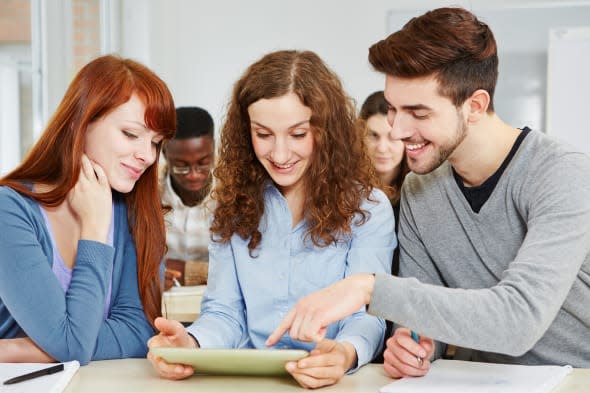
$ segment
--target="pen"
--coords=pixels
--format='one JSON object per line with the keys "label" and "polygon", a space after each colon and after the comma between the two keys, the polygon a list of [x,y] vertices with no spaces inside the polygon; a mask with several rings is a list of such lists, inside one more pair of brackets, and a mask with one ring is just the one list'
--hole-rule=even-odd
{"label": "pen", "polygon": [[[420,338],[418,334],[414,331],[412,329],[411,334],[411,336],[414,341],[419,344],[420,340]],[[423,362],[423,360],[420,356],[416,356],[416,358],[419,364],[419,366],[422,366]]]}
{"label": "pen", "polygon": [[64,370],[64,365],[61,363],[56,365],[43,369],[32,372],[15,377],[7,380],[2,383],[5,385],[13,384],[33,379],[39,377],[56,373]]}
{"label": "pen", "polygon": [[176,277],[172,277],[173,285],[176,287],[181,287],[181,285],[179,281],[178,281]]}

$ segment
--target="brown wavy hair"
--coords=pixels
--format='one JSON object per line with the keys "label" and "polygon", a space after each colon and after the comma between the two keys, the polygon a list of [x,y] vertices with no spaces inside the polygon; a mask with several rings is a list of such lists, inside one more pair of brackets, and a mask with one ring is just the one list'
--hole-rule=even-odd
{"label": "brown wavy hair", "polygon": [[493,98],[498,75],[498,61],[496,41],[488,25],[482,22],[470,12],[462,8],[440,8],[425,13],[421,16],[413,18],[400,30],[373,45],[369,50],[369,60],[375,69],[386,74],[403,78],[413,78],[434,75],[439,83],[439,94],[449,98],[458,107],[478,89],[486,90],[490,96],[489,114],[494,111]]}
{"label": "brown wavy hair", "polygon": [[249,241],[250,256],[260,243],[262,235],[258,228],[264,209],[264,184],[272,179],[255,156],[251,140],[251,129],[248,107],[259,100],[280,97],[290,93],[296,94],[304,105],[312,109],[310,124],[315,143],[310,165],[304,175],[304,186],[306,191],[304,216],[309,228],[306,236],[315,246],[324,247],[342,240],[343,236],[350,235],[354,217],[359,218],[354,223],[363,224],[369,214],[360,207],[362,200],[368,197],[377,182],[358,125],[352,100],[347,96],[339,79],[314,52],[306,51],[282,50],[267,54],[250,66],[235,84],[222,130],[217,165],[213,172],[216,178],[211,198],[216,202],[211,229],[214,240],[224,243],[228,242],[234,233]]}
{"label": "brown wavy hair", "polygon": [[[136,94],[145,106],[145,123],[147,127],[163,135],[165,139],[172,138],[176,125],[175,107],[171,94],[166,85],[157,75],[144,66],[132,60],[109,55],[96,58],[81,69],[70,84],[60,104],[50,120],[44,132],[20,165],[0,181],[0,185],[6,185],[46,206],[59,206],[77,181],[80,170],[86,132],[89,124],[108,114]],[[148,168],[136,183],[132,191],[123,196],[128,209],[129,228],[135,243],[137,254],[138,286],[145,313],[150,323],[161,314],[161,289],[159,271],[160,262],[165,252],[165,230],[158,190],[158,170],[157,166],[161,144],[157,148],[156,162]],[[27,187],[27,183],[51,184],[55,187],[49,192],[39,193]]]}
{"label": "brown wavy hair", "polygon": [[[387,116],[388,112],[388,106],[383,91],[376,91],[367,97],[361,107],[359,118],[360,127],[364,137],[367,137],[369,130],[367,126],[367,120],[374,115],[380,114]],[[390,184],[380,184],[383,190],[386,194],[393,205],[397,205],[399,203],[401,195],[401,187],[406,176],[410,171],[406,158],[405,150],[400,165],[400,173],[394,178],[393,178]]]}

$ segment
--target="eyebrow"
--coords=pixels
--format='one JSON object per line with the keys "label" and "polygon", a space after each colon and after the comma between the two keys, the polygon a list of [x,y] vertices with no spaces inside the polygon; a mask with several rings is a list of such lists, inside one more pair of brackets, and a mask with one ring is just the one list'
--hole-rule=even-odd
{"label": "eyebrow", "polygon": [[[288,130],[291,130],[298,127],[310,122],[310,120],[308,119],[296,123],[288,127]],[[263,124],[253,120],[251,120],[251,124],[258,126],[267,130],[273,130],[269,127],[264,125]]]}
{"label": "eyebrow", "polygon": [[423,104],[416,104],[414,105],[406,105],[402,106],[402,109],[411,111],[422,110],[432,110],[432,108]]}
{"label": "eyebrow", "polygon": [[151,131],[144,123],[133,120],[129,120],[123,119],[124,122],[128,123],[133,124],[140,127],[144,129],[144,130]]}
{"label": "eyebrow", "polygon": [[[413,105],[405,105],[401,106],[401,109],[408,111],[425,110],[432,110],[432,108],[423,104],[415,104]],[[393,105],[385,98],[386,103],[387,101],[388,106],[394,109],[396,109],[394,105]]]}
{"label": "eyebrow", "polygon": [[207,155],[193,160],[192,161],[183,159],[181,158],[176,158],[172,157],[171,159],[169,156],[169,161],[172,163],[180,163],[188,165],[195,164],[199,164],[207,160],[212,160],[213,156],[212,155],[208,153]]}

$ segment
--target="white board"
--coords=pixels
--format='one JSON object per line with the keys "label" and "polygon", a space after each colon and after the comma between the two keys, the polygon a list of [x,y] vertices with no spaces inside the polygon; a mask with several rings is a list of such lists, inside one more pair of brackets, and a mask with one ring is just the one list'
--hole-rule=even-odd
{"label": "white board", "polygon": [[590,26],[586,27],[564,28],[554,28],[550,30],[549,36],[547,82],[547,133],[557,138],[577,147],[590,154],[590,127],[587,118],[590,108],[590,102],[588,98],[590,94]]}

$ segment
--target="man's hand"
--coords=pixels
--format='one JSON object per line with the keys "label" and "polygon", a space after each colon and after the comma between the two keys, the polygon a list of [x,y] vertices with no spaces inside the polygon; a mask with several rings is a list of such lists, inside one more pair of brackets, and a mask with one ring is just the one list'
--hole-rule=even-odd
{"label": "man's hand", "polygon": [[181,260],[175,259],[167,259],[165,266],[165,283],[164,290],[168,290],[175,285],[175,279],[179,284],[184,285],[184,274],[185,262]]}
{"label": "man's hand", "polygon": [[384,352],[384,369],[387,374],[394,378],[400,378],[410,376],[415,377],[424,375],[429,371],[430,365],[430,359],[434,352],[434,341],[428,337],[420,336],[420,343],[417,343],[412,339],[410,330],[406,328],[397,328],[393,336],[386,341],[386,349]]}
{"label": "man's hand", "polygon": [[287,330],[292,338],[301,341],[319,341],[324,338],[327,326],[352,314],[357,311],[364,305],[369,303],[374,284],[374,274],[362,273],[350,276],[330,286],[304,297],[298,301],[294,307],[280,323],[276,330],[267,338],[266,345],[271,346],[277,343]]}

